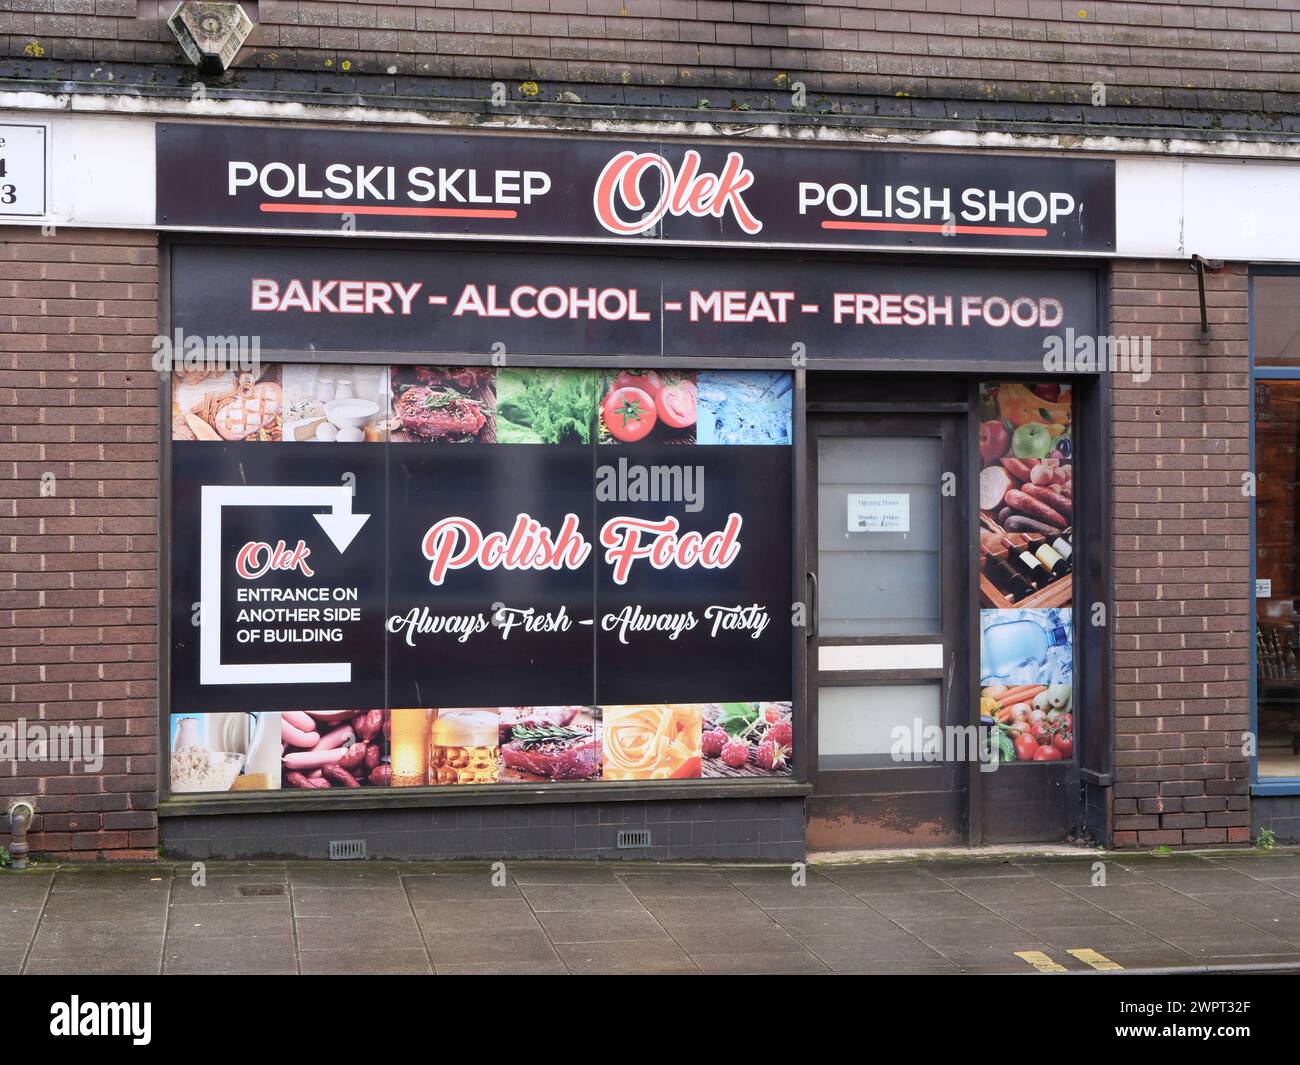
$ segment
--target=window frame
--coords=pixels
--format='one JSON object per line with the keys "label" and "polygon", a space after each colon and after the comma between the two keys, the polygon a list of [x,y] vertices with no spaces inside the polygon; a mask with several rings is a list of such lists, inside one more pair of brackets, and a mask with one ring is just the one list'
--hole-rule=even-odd
{"label": "window frame", "polygon": [[[1300,383],[1300,361],[1293,366],[1257,366],[1255,342],[1255,278],[1262,276],[1300,276],[1300,266],[1252,266],[1249,273],[1248,296],[1248,345],[1250,365],[1250,407],[1249,470],[1256,473],[1256,383],[1262,381],[1292,381]],[[1251,757],[1250,789],[1252,795],[1267,796],[1300,795],[1300,773],[1293,777],[1272,777],[1261,779],[1259,775],[1258,754],[1259,720],[1257,639],[1251,642],[1250,667],[1250,727],[1252,736],[1256,738],[1255,751]],[[1250,575],[1249,593],[1252,630],[1258,633],[1258,620],[1256,590],[1257,568],[1257,506],[1252,505],[1250,513]]]}

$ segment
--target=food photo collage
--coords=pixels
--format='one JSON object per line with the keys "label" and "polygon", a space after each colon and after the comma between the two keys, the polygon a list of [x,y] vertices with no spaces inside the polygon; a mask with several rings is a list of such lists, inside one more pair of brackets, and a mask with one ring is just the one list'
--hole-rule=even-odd
{"label": "food photo collage", "polygon": [[347,365],[268,363],[250,371],[192,372],[174,374],[171,412],[173,441],[364,443],[634,444],[638,442],[722,445],[790,444],[792,374],[766,371],[608,371],[565,369]]}
{"label": "food photo collage", "polygon": [[790,777],[793,767],[792,705],[787,701],[693,704],[378,709],[347,711],[305,711],[172,714],[170,733],[170,789],[173,794],[475,785]]}
{"label": "food photo collage", "polygon": [[1075,449],[1072,390],[1067,383],[1002,381],[980,385],[980,476],[978,488],[981,622],[980,671],[980,723],[993,731],[995,756],[1002,763],[1071,761],[1074,749],[1073,716],[1074,461]]}

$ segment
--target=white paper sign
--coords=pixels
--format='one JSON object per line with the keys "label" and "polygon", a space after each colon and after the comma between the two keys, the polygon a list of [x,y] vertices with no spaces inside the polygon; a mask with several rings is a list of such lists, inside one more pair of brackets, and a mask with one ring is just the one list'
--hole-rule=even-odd
{"label": "white paper sign", "polygon": [[1257,598],[1270,598],[1272,593],[1271,588],[1271,578],[1257,578],[1255,584],[1255,594]]}
{"label": "white paper sign", "polygon": [[862,531],[877,532],[910,532],[910,495],[901,493],[885,494],[847,494],[848,514],[847,527],[850,532]]}
{"label": "white paper sign", "polygon": [[0,124],[0,216],[43,217],[46,213],[47,161],[47,131],[44,125],[18,124]]}

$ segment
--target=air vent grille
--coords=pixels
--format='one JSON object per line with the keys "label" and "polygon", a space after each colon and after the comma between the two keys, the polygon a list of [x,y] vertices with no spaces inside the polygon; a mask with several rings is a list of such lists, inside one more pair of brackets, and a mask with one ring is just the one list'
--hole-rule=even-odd
{"label": "air vent grille", "polygon": [[367,844],[365,840],[329,841],[329,860],[354,860],[367,858]]}
{"label": "air vent grille", "polygon": [[649,830],[619,830],[616,845],[618,849],[632,849],[645,848],[651,846],[651,834]]}
{"label": "air vent grille", "polygon": [[244,897],[281,896],[285,895],[285,884],[253,884],[251,885],[241,885],[238,890],[239,894]]}

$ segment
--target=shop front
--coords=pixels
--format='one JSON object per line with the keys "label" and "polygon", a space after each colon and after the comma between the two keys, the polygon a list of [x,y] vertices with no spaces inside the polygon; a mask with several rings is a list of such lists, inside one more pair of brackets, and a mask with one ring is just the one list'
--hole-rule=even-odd
{"label": "shop front", "polygon": [[317,855],[353,845],[377,856],[799,857],[810,850],[1062,839],[1089,831],[1083,789],[1108,783],[1108,642],[1080,605],[1106,602],[1108,398],[1104,377],[1075,341],[1102,332],[1105,254],[1114,250],[1114,164],[1092,160],[646,143],[531,136],[393,135],[161,123],[156,131],[162,266],[162,540],[161,735],[166,737],[160,827],[164,852],[198,856]]}

